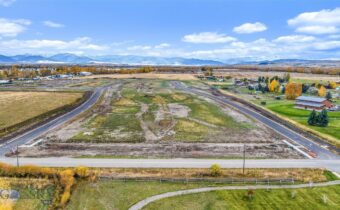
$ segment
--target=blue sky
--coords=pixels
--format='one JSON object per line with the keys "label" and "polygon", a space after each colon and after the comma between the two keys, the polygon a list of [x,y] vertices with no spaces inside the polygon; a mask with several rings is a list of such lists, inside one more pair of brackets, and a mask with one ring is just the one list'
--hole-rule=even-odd
{"label": "blue sky", "polygon": [[336,0],[192,0],[61,0],[0,0],[0,54],[12,55],[17,54],[41,54],[46,55],[60,53],[73,53],[92,56],[99,55],[127,54],[132,55],[146,55],[170,57],[190,57],[222,60],[245,58],[258,60],[265,59],[291,58],[326,59],[340,59],[340,2]]}

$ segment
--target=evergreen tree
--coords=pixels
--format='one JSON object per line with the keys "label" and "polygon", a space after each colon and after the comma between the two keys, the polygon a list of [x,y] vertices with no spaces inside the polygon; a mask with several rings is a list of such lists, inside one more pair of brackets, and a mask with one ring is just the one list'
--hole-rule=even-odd
{"label": "evergreen tree", "polygon": [[327,100],[331,100],[332,99],[332,95],[331,92],[327,92],[326,97]]}
{"label": "evergreen tree", "polygon": [[328,114],[327,115],[327,110],[325,109],[324,108],[320,114],[319,113],[318,120],[318,125],[322,127],[326,127],[328,125],[329,121]]}
{"label": "evergreen tree", "polygon": [[317,114],[315,110],[313,110],[310,114],[308,120],[308,124],[311,125],[316,125],[316,123],[318,119],[318,118]]}

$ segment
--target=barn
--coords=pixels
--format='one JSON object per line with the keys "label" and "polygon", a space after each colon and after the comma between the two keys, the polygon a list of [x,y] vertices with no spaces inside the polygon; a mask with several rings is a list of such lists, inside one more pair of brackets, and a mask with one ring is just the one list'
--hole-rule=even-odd
{"label": "barn", "polygon": [[318,97],[305,96],[301,96],[297,98],[296,97],[295,106],[297,108],[311,110],[318,110],[329,109],[333,107],[334,106],[331,101],[328,100],[324,98]]}

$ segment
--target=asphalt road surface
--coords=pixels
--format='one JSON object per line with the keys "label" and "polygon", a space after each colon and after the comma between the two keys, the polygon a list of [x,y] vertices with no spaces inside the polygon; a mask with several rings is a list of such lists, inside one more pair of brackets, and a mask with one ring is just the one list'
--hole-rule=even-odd
{"label": "asphalt road surface", "polygon": [[340,159],[340,156],[331,152],[320,145],[307,138],[284,126],[271,120],[257,112],[239,104],[222,96],[216,96],[209,93],[193,87],[188,87],[181,82],[175,81],[171,83],[175,86],[175,88],[211,99],[217,102],[226,104],[235,108],[242,113],[255,119],[261,122],[270,128],[278,133],[299,144],[302,145],[311,151],[317,154],[317,159]]}
{"label": "asphalt road surface", "polygon": [[[189,158],[169,159],[136,159],[90,158],[79,158],[57,157],[49,157],[47,158],[19,158],[19,165],[30,164],[49,167],[75,167],[79,166],[117,168],[208,168],[213,164],[218,164],[224,168],[243,168],[243,159],[233,159],[229,160],[225,159],[193,159]],[[245,161],[245,167],[248,168],[325,168],[332,171],[340,172],[340,160],[329,160],[307,159],[250,159]],[[8,158],[4,157],[0,158],[0,162],[4,162],[15,165],[17,164],[17,158]]]}
{"label": "asphalt road surface", "polygon": [[94,92],[87,101],[83,103],[79,106],[71,111],[46,123],[46,124],[42,125],[27,132],[8,141],[0,146],[0,156],[4,156],[7,153],[14,149],[18,146],[25,144],[41,136],[51,130],[65,123],[71,119],[87,110],[93,106],[98,100],[102,94],[106,87],[99,87],[101,88],[96,88]]}

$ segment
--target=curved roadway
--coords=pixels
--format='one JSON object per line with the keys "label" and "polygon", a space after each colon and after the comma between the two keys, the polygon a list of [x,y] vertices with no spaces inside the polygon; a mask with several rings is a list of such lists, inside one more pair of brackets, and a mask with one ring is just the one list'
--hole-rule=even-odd
{"label": "curved roadway", "polygon": [[41,136],[51,130],[65,123],[76,116],[84,112],[93,106],[98,100],[102,94],[106,87],[99,87],[101,88],[96,88],[94,92],[87,101],[86,101],[76,108],[71,111],[48,122],[38,127],[26,132],[25,133],[14,138],[8,141],[1,145],[0,146],[0,156],[4,156],[5,154],[9,152],[13,149],[16,149],[16,147],[27,143]]}

